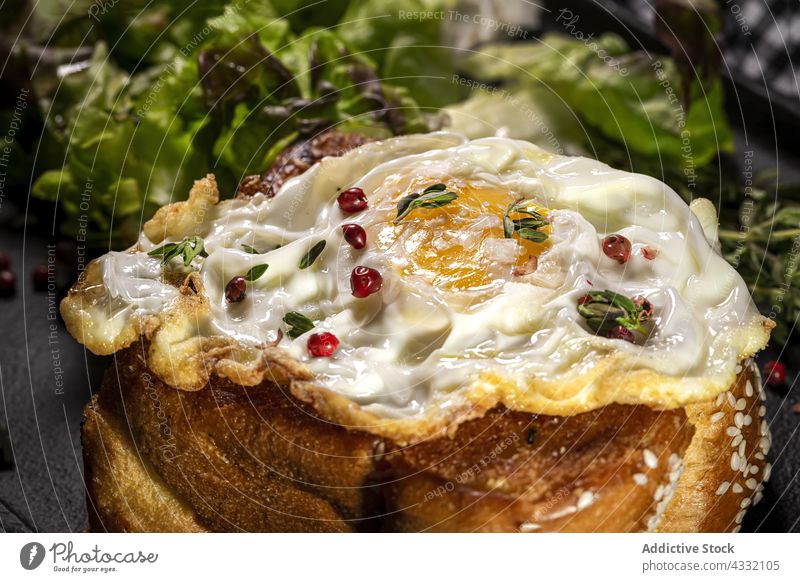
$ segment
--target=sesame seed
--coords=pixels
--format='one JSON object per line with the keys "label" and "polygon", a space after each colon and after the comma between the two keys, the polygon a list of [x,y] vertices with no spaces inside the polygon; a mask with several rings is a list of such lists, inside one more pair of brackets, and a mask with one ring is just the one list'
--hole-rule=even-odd
{"label": "sesame seed", "polygon": [[746,498],[741,501],[740,506],[743,509],[747,508],[751,503],[753,501],[749,498]]}
{"label": "sesame seed", "polygon": [[770,446],[770,442],[768,438],[766,437],[761,437],[759,441],[759,447],[764,454],[767,454],[769,450]]}
{"label": "sesame seed", "polygon": [[737,452],[734,452],[731,457],[730,464],[732,470],[737,471],[739,470],[741,462],[741,460]]}
{"label": "sesame seed", "polygon": [[758,413],[759,417],[763,417],[766,413],[766,407],[763,405],[762,404],[759,408]]}
{"label": "sesame seed", "polygon": [[737,364],[736,369],[735,367],[735,372],[737,375],[741,373],[743,368],[741,364]]}
{"label": "sesame seed", "polygon": [[750,478],[746,480],[745,484],[749,489],[754,490],[757,486],[757,482],[754,478]]}
{"label": "sesame seed", "polygon": [[735,407],[736,403],[736,399],[730,391],[729,391],[725,393],[729,404],[731,405],[729,406]]}
{"label": "sesame seed", "polygon": [[771,475],[772,466],[769,462],[764,466],[763,475],[763,479],[764,481],[768,481]]}
{"label": "sesame seed", "polygon": [[722,419],[725,415],[724,412],[719,411],[721,412],[717,412],[710,417],[710,422],[715,423]]}
{"label": "sesame seed", "polygon": [[739,445],[743,440],[744,436],[740,433],[741,434],[736,435],[731,444],[732,447],[738,447]]}
{"label": "sesame seed", "polygon": [[755,453],[755,458],[759,460],[764,460],[765,458],[764,454],[760,451]]}
{"label": "sesame seed", "polygon": [[665,491],[665,487],[663,485],[659,485],[654,494],[654,497],[655,501],[660,501],[663,497]]}
{"label": "sesame seed", "polygon": [[722,405],[724,397],[724,393],[720,393],[717,398],[715,403],[716,407],[718,407]]}
{"label": "sesame seed", "polygon": [[741,429],[743,425],[744,420],[744,416],[742,412],[737,412],[734,416],[734,423],[736,427]]}
{"label": "sesame seed", "polygon": [[751,464],[749,470],[751,474],[755,474],[758,473],[759,469],[759,467],[755,464]]}
{"label": "sesame seed", "polygon": [[741,429],[737,427],[733,426],[729,426],[726,430],[726,434],[731,437],[735,436],[741,433]]}
{"label": "sesame seed", "polygon": [[648,480],[646,475],[642,473],[637,473],[633,475],[633,479],[636,484],[642,486],[646,485]]}
{"label": "sesame seed", "polygon": [[754,393],[754,390],[752,384],[750,380],[747,380],[745,387],[745,393],[748,398],[752,397]]}
{"label": "sesame seed", "polygon": [[736,401],[735,405],[735,409],[740,411],[745,409],[746,405],[746,401],[744,398],[740,398]]}
{"label": "sesame seed", "polygon": [[753,420],[752,416],[750,415],[745,415],[743,423],[744,423],[744,426],[749,426],[752,424]]}
{"label": "sesame seed", "polygon": [[732,488],[732,491],[736,494],[742,493],[743,489],[741,485],[739,483],[735,483]]}
{"label": "sesame seed", "polygon": [[[738,524],[741,524],[743,520],[745,513],[744,509],[743,511],[738,512],[735,518],[735,522]],[[738,534],[738,525],[736,531]]]}
{"label": "sesame seed", "polygon": [[738,452],[740,456],[744,458],[746,446],[746,441],[742,441],[739,446]]}
{"label": "sesame seed", "polygon": [[658,524],[660,519],[660,514],[656,514],[649,518],[647,525],[648,531],[654,531]]}
{"label": "sesame seed", "polygon": [[755,505],[759,503],[763,498],[763,494],[761,491],[757,491],[754,497],[753,504]]}
{"label": "sesame seed", "polygon": [[716,495],[720,496],[727,492],[730,486],[730,482],[726,481],[725,481],[720,484],[720,485],[716,491]]}
{"label": "sesame seed", "polygon": [[762,420],[760,427],[760,435],[765,436],[768,432],[769,428],[768,424],[766,420]]}
{"label": "sesame seed", "polygon": [[591,505],[594,500],[594,494],[590,491],[584,491],[580,496],[577,502],[577,506],[578,510],[582,510]]}
{"label": "sesame seed", "polygon": [[651,469],[655,469],[658,465],[658,459],[656,455],[649,449],[645,449],[643,452],[643,456],[645,464]]}

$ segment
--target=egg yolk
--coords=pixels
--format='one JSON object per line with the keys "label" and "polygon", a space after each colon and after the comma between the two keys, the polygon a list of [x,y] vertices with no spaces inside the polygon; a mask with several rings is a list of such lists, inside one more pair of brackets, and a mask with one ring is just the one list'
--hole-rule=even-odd
{"label": "egg yolk", "polygon": [[[510,240],[504,237],[503,218],[510,205],[521,198],[506,189],[481,187],[444,180],[448,191],[456,193],[458,198],[438,208],[416,208],[396,224],[392,223],[397,211],[388,213],[377,234],[377,242],[396,269],[404,276],[419,276],[427,280],[434,286],[455,291],[480,289],[490,284],[499,277],[510,278],[514,266],[523,267],[531,256],[538,256],[550,245],[549,241],[535,242],[522,238],[515,232]],[[411,183],[411,187],[397,195],[395,203],[412,192],[421,192],[438,180]],[[548,210],[530,201],[525,208],[547,217]],[[520,213],[510,213],[511,220],[529,217]],[[552,228],[546,224],[540,231],[549,234]]]}

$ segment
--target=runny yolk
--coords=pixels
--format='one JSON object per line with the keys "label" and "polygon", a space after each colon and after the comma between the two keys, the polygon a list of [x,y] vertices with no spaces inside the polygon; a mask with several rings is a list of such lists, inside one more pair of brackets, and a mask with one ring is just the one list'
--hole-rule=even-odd
{"label": "runny yolk", "polygon": [[[516,232],[512,238],[518,246],[510,250],[517,255],[505,265],[498,265],[496,242],[505,240],[502,220],[509,206],[521,198],[506,189],[481,187],[445,181],[448,190],[458,194],[458,198],[442,207],[429,209],[416,208],[397,224],[392,223],[396,213],[387,214],[386,222],[381,225],[377,234],[377,243],[386,253],[395,268],[404,276],[420,276],[428,280],[432,285],[450,290],[467,290],[480,288],[489,284],[505,269],[506,278],[510,277],[513,266],[522,266],[533,256],[539,256],[550,244],[548,240],[538,243],[523,239]],[[397,195],[396,202],[411,192],[421,192],[437,180],[414,182],[408,190]],[[532,202],[526,208],[547,217],[546,209]],[[511,213],[510,219],[527,218],[525,214]],[[538,230],[549,234],[552,228],[548,225]]]}

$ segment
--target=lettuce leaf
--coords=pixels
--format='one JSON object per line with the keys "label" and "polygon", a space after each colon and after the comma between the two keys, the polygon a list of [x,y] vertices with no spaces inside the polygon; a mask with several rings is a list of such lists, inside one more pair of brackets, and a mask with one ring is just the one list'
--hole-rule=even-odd
{"label": "lettuce leaf", "polygon": [[[417,102],[423,107],[436,108],[464,99],[467,95],[465,88],[452,82],[456,55],[442,39],[442,23],[447,19],[446,12],[458,6],[457,0],[409,0],[399,3],[393,0],[371,0],[367,2],[352,2],[337,30],[338,34],[353,47],[375,61],[384,78],[394,85],[405,87]],[[409,15],[425,14],[431,17],[417,18]]]}
{"label": "lettuce leaf", "polygon": [[720,152],[730,152],[733,146],[732,135],[723,111],[723,92],[718,78],[703,86],[698,83],[691,85],[689,96],[683,94],[681,79],[673,61],[666,57],[653,61],[642,53],[633,53],[617,35],[605,34],[590,43],[559,35],[546,35],[541,42],[486,46],[468,60],[465,69],[481,82],[501,83],[509,93],[536,93],[538,106],[552,118],[555,134],[574,136],[583,134],[583,148],[591,153],[608,140],[621,146],[634,158],[660,159],[665,164],[681,163],[690,154],[693,165],[702,166],[716,158]]}
{"label": "lettuce leaf", "polygon": [[[304,24],[303,18],[282,19],[276,16],[293,5],[289,1],[241,0],[225,4],[211,1],[201,12],[190,11],[185,22],[196,22],[199,14],[213,14],[178,45],[173,34],[165,34],[157,48],[147,54],[156,64],[130,69],[127,51],[110,53],[105,43],[98,41],[90,61],[73,63],[58,84],[39,83],[40,104],[46,115],[47,141],[58,146],[51,162],[55,168],[40,175],[31,191],[35,197],[60,203],[64,216],[61,230],[98,246],[122,247],[134,241],[142,225],[160,205],[186,198],[193,180],[209,171],[216,173],[223,197],[232,194],[244,175],[265,170],[277,154],[291,142],[333,126],[383,136],[427,129],[419,107],[404,88],[381,82],[373,60],[357,53],[331,30],[310,28],[297,35],[293,29]],[[132,19],[109,12],[108,17],[150,26],[147,30],[133,27],[133,53],[143,49],[136,44],[154,34],[159,14],[146,11]],[[169,10],[177,10],[186,3],[178,2]],[[179,18],[173,25],[181,30],[183,22]]]}
{"label": "lettuce leaf", "polygon": [[199,167],[207,162],[193,145],[194,121],[175,114],[174,95],[180,95],[182,100],[192,93],[192,76],[186,74],[185,63],[179,63],[173,76],[149,79],[147,83],[135,82],[124,72],[115,67],[107,57],[106,47],[100,43],[87,69],[70,81],[90,87],[83,99],[62,110],[65,124],[51,123],[49,137],[62,143],[64,154],[64,169],[45,172],[34,184],[32,194],[39,198],[61,202],[66,218],[62,226],[65,233],[75,236],[81,233],[92,245],[109,244],[117,246],[134,240],[140,229],[140,223],[160,206],[171,201],[173,192],[188,191]]}

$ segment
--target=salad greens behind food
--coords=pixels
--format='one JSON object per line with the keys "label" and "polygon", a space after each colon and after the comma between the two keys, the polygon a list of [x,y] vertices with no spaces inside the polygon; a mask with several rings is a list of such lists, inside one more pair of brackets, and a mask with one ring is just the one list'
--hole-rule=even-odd
{"label": "salad greens behind food", "polygon": [[[650,174],[665,181],[688,201],[697,195],[712,199],[720,210],[722,251],[747,280],[757,302],[789,322],[800,314],[797,267],[787,262],[799,234],[800,193],[785,187],[780,203],[767,195],[776,185],[766,176],[743,188],[740,171],[726,168],[733,148],[711,36],[696,31],[717,29],[716,8],[681,10],[679,1],[669,2],[662,15],[679,37],[663,39],[675,56],[634,51],[616,35],[589,36],[569,25],[544,36],[497,34],[496,41],[470,50],[448,48],[443,40],[457,13],[462,26],[471,4],[457,0],[364,1],[232,0],[125,1],[43,0],[37,2],[11,1],[19,18],[0,23],[4,37],[20,39],[4,49],[11,53],[10,78],[17,86],[5,94],[32,95],[36,105],[25,112],[26,135],[13,144],[15,159],[25,161],[10,174],[11,184],[26,188],[33,174],[32,196],[60,204],[62,232],[74,237],[79,228],[96,247],[122,248],[134,241],[142,223],[163,204],[185,198],[194,179],[215,172],[223,196],[232,195],[243,176],[265,170],[285,147],[332,127],[378,137],[449,128],[473,137],[498,133],[532,141],[555,152],[591,156],[622,169]],[[0,120],[6,122],[14,103],[3,103]],[[779,327],[778,338],[785,339],[786,327]]]}
{"label": "salad greens behind food", "polygon": [[[401,82],[380,82],[376,62],[358,47],[345,43],[336,31],[315,26],[320,11],[302,10],[287,19],[278,16],[296,10],[301,3],[240,0],[229,3],[204,3],[202,9],[180,2],[141,11],[142,6],[111,7],[95,21],[85,15],[95,4],[84,5],[83,20],[91,22],[89,33],[97,36],[89,57],[83,54],[86,43],[72,52],[83,59],[65,58],[54,72],[34,76],[34,87],[45,121],[45,139],[52,147],[48,157],[54,167],[41,173],[31,189],[35,197],[59,202],[67,217],[63,224],[68,235],[83,227],[75,218],[87,214],[94,244],[120,247],[135,239],[141,225],[160,205],[185,197],[193,180],[213,170],[224,192],[231,193],[244,175],[265,170],[287,144],[332,126],[382,137],[428,130],[418,105]],[[31,57],[42,48],[32,42],[18,47],[19,58]],[[76,40],[71,20],[67,22],[68,31],[53,36],[57,43]],[[334,2],[344,15],[347,4]]]}

